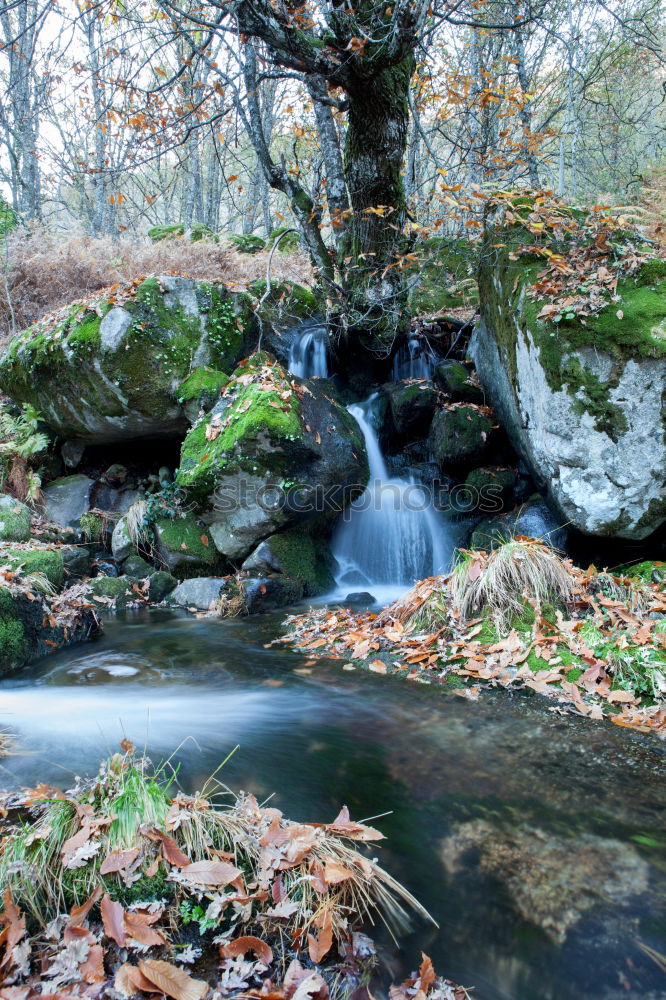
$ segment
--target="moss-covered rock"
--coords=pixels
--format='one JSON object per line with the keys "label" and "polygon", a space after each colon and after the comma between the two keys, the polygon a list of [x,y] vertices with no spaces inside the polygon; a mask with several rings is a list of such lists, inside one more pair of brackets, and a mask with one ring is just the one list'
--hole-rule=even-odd
{"label": "moss-covered rock", "polygon": [[153,566],[138,554],[133,553],[123,562],[122,566],[123,570],[123,574],[138,579],[144,579],[152,574],[154,570]]}
{"label": "moss-covered rock", "polygon": [[619,575],[624,575],[635,578],[647,583],[655,583],[661,585],[666,582],[666,563],[659,561],[646,560],[639,563],[631,564],[619,568],[616,572]]}
{"label": "moss-covered rock", "polygon": [[454,401],[461,401],[474,403],[482,405],[485,401],[483,390],[473,377],[474,370],[472,364],[455,361],[444,361],[437,365],[434,372],[434,382]]}
{"label": "moss-covered rock", "polygon": [[412,439],[425,436],[431,423],[437,400],[436,391],[430,383],[424,380],[390,383],[381,388],[388,399],[394,431],[397,436],[404,439]]}
{"label": "moss-covered rock", "polygon": [[476,269],[478,258],[478,247],[466,240],[451,240],[435,237],[426,241],[416,252],[419,260],[407,271],[410,290],[410,308],[414,315],[442,315],[452,309],[474,305],[479,301],[476,280]]}
{"label": "moss-covered rock", "polygon": [[189,514],[183,517],[157,519],[154,525],[155,553],[163,567],[179,578],[201,574],[211,570],[220,560],[219,554],[214,545],[209,532],[193,515]]}
{"label": "moss-covered rock", "polygon": [[364,442],[357,424],[344,407],[329,396],[319,380],[304,381],[288,374],[284,368],[264,355],[254,355],[236,370],[215,408],[192,428],[183,443],[177,483],[202,512],[217,550],[230,559],[244,559],[262,539],[275,532],[319,516],[335,516],[349,500],[354,487],[364,488],[368,474]]}
{"label": "moss-covered rock", "polygon": [[0,559],[6,560],[14,571],[19,571],[20,576],[28,577],[34,574],[40,574],[45,577],[54,588],[58,590],[62,587],[64,578],[64,568],[63,555],[59,549],[44,547],[35,547],[20,549],[7,549],[5,553],[0,553]]}
{"label": "moss-covered rock", "polygon": [[490,510],[492,505],[497,512],[503,511],[508,505],[517,482],[517,475],[514,469],[502,467],[483,467],[471,471],[466,477],[465,486],[472,490],[477,498],[477,509]]}
{"label": "moss-covered rock", "polygon": [[99,630],[95,617],[89,609],[80,605],[80,601],[72,603],[66,622],[61,625],[52,615],[48,600],[38,593],[28,594],[18,588],[0,587],[0,676],[11,672],[38,658],[70,645],[83,641],[95,635]]}
{"label": "moss-covered rock", "polygon": [[47,319],[13,338],[0,361],[0,387],[15,400],[33,404],[52,428],[65,437],[98,444],[130,437],[168,435],[183,431],[187,425],[178,390],[193,368],[209,366],[221,371],[232,370],[256,330],[251,297],[245,293],[229,293],[224,286],[173,276],[149,278],[125,293],[121,302],[116,295],[101,293],[96,301],[76,304],[61,312],[57,320]]}
{"label": "moss-covered rock", "polygon": [[149,576],[148,581],[148,598],[153,603],[159,603],[165,599],[178,585],[178,579],[166,571],[156,571]]}
{"label": "moss-covered rock", "polygon": [[526,234],[503,224],[503,215],[497,214],[490,219],[479,274],[481,317],[470,347],[480,378],[513,444],[563,519],[584,533],[638,539],[647,537],[666,520],[666,501],[663,490],[666,473],[666,438],[663,397],[666,380],[666,282],[662,261],[646,265],[635,276],[626,276],[618,263],[617,299],[594,315],[578,318],[564,308],[558,322],[538,317],[546,303],[533,295],[533,285],[544,264],[541,258],[519,256],[517,250]]}
{"label": "moss-covered rock", "polygon": [[459,404],[438,409],[433,419],[428,439],[429,450],[443,471],[449,466],[480,464],[488,453],[492,442],[494,429],[492,416],[472,404]]}
{"label": "moss-covered rock", "polygon": [[0,494],[0,541],[19,542],[26,542],[30,539],[31,515],[29,508],[11,496]]}
{"label": "moss-covered rock", "polygon": [[183,407],[188,420],[193,424],[202,410],[208,412],[217,401],[222,391],[228,382],[228,376],[221,372],[207,366],[203,366],[194,370],[184,381],[178,389],[178,401]]}
{"label": "moss-covered rock", "polygon": [[113,607],[121,609],[131,602],[135,602],[142,599],[133,588],[139,581],[127,576],[112,577],[100,576],[87,581],[86,588],[88,595],[93,602],[96,597],[102,599],[96,603],[98,607]]}
{"label": "moss-covered rock", "polygon": [[[274,535],[260,543],[242,565],[242,569],[254,575],[262,575],[279,574],[299,584],[300,588],[299,596],[310,597],[319,595],[333,589],[335,583],[331,569],[333,560],[327,545],[322,539],[315,538],[303,529],[294,529]],[[288,600],[295,599],[292,594]]]}

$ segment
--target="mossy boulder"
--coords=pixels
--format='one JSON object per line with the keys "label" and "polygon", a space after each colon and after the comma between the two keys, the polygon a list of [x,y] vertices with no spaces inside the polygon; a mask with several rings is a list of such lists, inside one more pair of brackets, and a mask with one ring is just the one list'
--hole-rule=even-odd
{"label": "mossy boulder", "polygon": [[477,325],[470,348],[480,378],[515,447],[563,520],[583,533],[643,540],[666,521],[666,440],[664,398],[666,379],[666,276],[661,260],[628,277],[618,263],[617,300],[581,319],[564,309],[558,323],[539,317],[546,302],[534,297],[534,282],[544,265],[542,258],[520,256],[517,251],[525,233],[503,225],[502,214],[491,216],[479,273],[481,322]]}
{"label": "mossy boulder", "polygon": [[9,495],[0,494],[0,541],[19,542],[26,542],[30,539],[31,519],[31,512],[27,506]]}
{"label": "mossy boulder", "polygon": [[453,309],[475,305],[478,300],[476,280],[476,268],[478,257],[478,246],[465,240],[453,240],[434,237],[427,240],[415,251],[419,261],[406,271],[410,288],[410,309],[414,315],[442,315]]}
{"label": "mossy boulder", "polygon": [[437,404],[437,394],[433,386],[425,380],[412,380],[414,381],[390,383],[382,387],[383,391],[387,398],[395,434],[400,438],[412,440],[416,437],[423,437],[428,431]]}
{"label": "mossy boulder", "polygon": [[483,390],[474,378],[474,369],[471,364],[454,361],[442,361],[435,367],[434,376],[435,383],[454,401],[461,401],[481,404],[485,402]]}
{"label": "mossy boulder", "polygon": [[515,470],[503,467],[483,467],[471,471],[466,477],[465,486],[473,493],[477,500],[477,509],[503,511],[508,506],[517,482],[517,475]]}
{"label": "mossy boulder", "polygon": [[[333,589],[335,581],[332,572],[333,559],[326,543],[321,539],[315,538],[303,529],[293,529],[270,537],[261,542],[244,562],[241,568],[254,576],[278,574],[294,582],[300,590],[297,598],[317,596]],[[296,599],[291,595],[290,600]]]}
{"label": "mossy boulder", "polygon": [[155,555],[164,568],[179,578],[198,575],[208,571],[220,561],[220,556],[214,545],[209,532],[192,514],[181,517],[158,519],[154,525]]}
{"label": "mossy boulder", "polygon": [[48,599],[37,593],[28,594],[19,588],[0,587],[0,676],[10,673],[35,659],[92,637],[98,633],[99,628],[93,613],[78,600],[71,605],[66,622],[59,624],[57,617],[53,619]]}
{"label": "mossy boulder", "polygon": [[183,407],[188,420],[193,424],[202,410],[206,412],[212,408],[228,381],[228,376],[221,372],[207,366],[203,366],[194,370],[184,381],[178,389],[178,401]]}
{"label": "mossy boulder", "polygon": [[264,354],[252,356],[237,369],[214,409],[191,429],[183,444],[177,482],[201,513],[217,550],[229,559],[244,559],[266,536],[318,517],[333,518],[367,482],[368,472],[364,442],[356,421],[327,391],[321,380],[302,380],[291,375],[280,365]]}
{"label": "mossy boulder", "polygon": [[87,595],[98,608],[111,607],[118,609],[126,607],[128,603],[140,601],[141,597],[133,588],[139,581],[124,575],[118,577],[100,576],[87,581],[86,587]]}
{"label": "mossy boulder", "polygon": [[178,391],[190,371],[206,365],[220,371],[232,370],[255,332],[251,297],[245,293],[229,293],[224,286],[169,275],[149,279],[121,293],[101,293],[96,300],[75,304],[61,312],[58,318],[45,320],[13,338],[0,361],[0,388],[18,402],[34,404],[48,424],[63,437],[93,443],[107,443],[131,437],[169,436],[184,431],[188,425]]}
{"label": "mossy boulder", "polygon": [[144,579],[153,573],[154,567],[146,560],[134,552],[122,563],[123,574],[139,579]]}
{"label": "mossy boulder", "polygon": [[428,438],[428,444],[431,454],[442,470],[455,465],[479,465],[489,452],[494,433],[494,419],[485,410],[472,404],[452,404],[436,411],[433,419]]}
{"label": "mossy boulder", "polygon": [[172,575],[165,571],[158,570],[150,575],[148,579],[148,598],[153,603],[159,603],[165,599],[178,585],[178,580]]}
{"label": "mossy boulder", "polygon": [[18,571],[21,577],[28,577],[34,574],[42,574],[57,591],[62,587],[64,579],[64,566],[63,555],[59,549],[37,546],[32,548],[12,549],[10,548],[0,554],[0,560],[7,562],[15,572]]}

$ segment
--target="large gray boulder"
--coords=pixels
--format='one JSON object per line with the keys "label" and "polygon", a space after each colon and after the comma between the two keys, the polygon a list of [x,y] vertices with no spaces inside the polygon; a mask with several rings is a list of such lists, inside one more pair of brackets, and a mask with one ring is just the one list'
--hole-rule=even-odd
{"label": "large gray boulder", "polygon": [[532,298],[531,287],[542,265],[520,261],[511,242],[492,229],[488,245],[507,244],[483,254],[480,272],[481,319],[475,330],[469,351],[492,404],[515,446],[563,522],[587,534],[643,540],[666,521],[666,444],[664,398],[666,383],[666,268],[648,268],[618,283],[619,300],[582,322],[571,316],[556,324],[538,316],[545,304]]}
{"label": "large gray boulder", "polygon": [[197,506],[217,550],[229,560],[244,560],[265,537],[316,517],[331,518],[341,510],[355,488],[361,493],[368,478],[367,457],[359,426],[343,406],[333,399],[320,379],[300,380],[263,354],[252,356],[236,371],[213,410],[194,425],[183,443],[177,483]]}
{"label": "large gray boulder", "polygon": [[101,293],[97,301],[64,309],[56,320],[46,319],[13,338],[0,361],[0,388],[17,402],[34,404],[44,419],[58,434],[74,442],[107,443],[134,437],[166,436],[186,431],[187,421],[178,389],[192,369],[208,365],[220,371],[231,371],[245,351],[246,340],[256,330],[251,297],[245,293],[229,293],[223,285],[198,282],[186,278],[167,275],[144,280],[139,286]]}
{"label": "large gray boulder", "polygon": [[44,489],[45,513],[47,518],[62,527],[78,530],[82,516],[90,510],[91,493],[95,481],[84,475],[73,475],[55,480]]}

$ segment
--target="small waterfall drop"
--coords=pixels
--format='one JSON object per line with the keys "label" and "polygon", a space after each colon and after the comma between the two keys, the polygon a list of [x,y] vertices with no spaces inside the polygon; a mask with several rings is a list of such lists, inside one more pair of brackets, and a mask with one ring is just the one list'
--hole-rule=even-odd
{"label": "small waterfall drop", "polygon": [[412,378],[417,379],[431,379],[437,358],[426,339],[413,332],[407,341],[400,346],[393,360],[392,375],[392,381],[399,381]]}
{"label": "small waterfall drop", "polygon": [[300,378],[308,378],[316,376],[328,378],[327,349],[327,331],[325,326],[321,325],[314,326],[305,324],[293,331],[293,339],[289,355],[289,370]]}
{"label": "small waterfall drop", "polygon": [[448,536],[445,524],[440,521],[423,486],[405,479],[390,477],[373,422],[375,400],[379,397],[376,393],[363,403],[349,406],[348,410],[357,421],[364,437],[369,462],[370,476],[366,490],[345,512],[332,540],[332,551],[338,563],[336,582],[338,589],[344,593],[369,589],[377,600],[391,600],[418,580],[448,570],[454,546]]}

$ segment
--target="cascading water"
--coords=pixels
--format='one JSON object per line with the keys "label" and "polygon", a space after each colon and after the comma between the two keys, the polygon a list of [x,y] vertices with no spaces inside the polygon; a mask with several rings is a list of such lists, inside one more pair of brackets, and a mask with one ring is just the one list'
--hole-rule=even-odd
{"label": "cascading water", "polygon": [[327,331],[325,326],[321,325],[315,326],[306,325],[293,331],[293,339],[289,356],[289,370],[294,374],[302,378],[308,378],[316,376],[328,378],[327,349]]}
{"label": "cascading water", "polygon": [[398,381],[411,378],[422,379],[430,379],[437,360],[436,356],[425,338],[419,336],[412,332],[406,344],[402,344],[394,357],[392,371],[392,380]]}
{"label": "cascading water", "polygon": [[447,571],[454,546],[422,486],[404,479],[390,478],[373,423],[375,417],[374,406],[379,394],[373,394],[366,402],[347,408],[357,421],[364,436],[370,469],[369,483],[364,493],[345,512],[332,541],[332,551],[338,563],[336,582],[339,591],[370,589],[376,599],[389,598],[412,585],[416,580]]}

